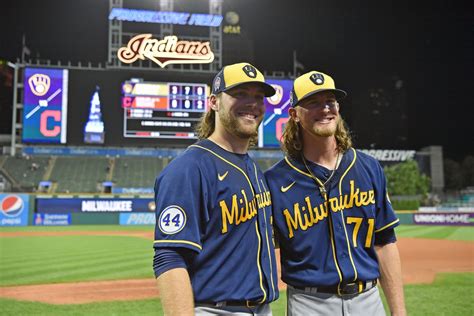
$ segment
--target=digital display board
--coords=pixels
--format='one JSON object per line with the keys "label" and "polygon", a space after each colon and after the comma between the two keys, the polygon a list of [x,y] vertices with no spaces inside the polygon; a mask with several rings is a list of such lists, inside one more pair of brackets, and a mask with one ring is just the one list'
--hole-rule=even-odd
{"label": "digital display board", "polygon": [[25,68],[24,79],[24,96],[23,125],[23,142],[32,143],[66,143],[67,127],[68,84],[68,70],[64,69],[55,69]]}
{"label": "digital display board", "polygon": [[293,80],[274,80],[270,79],[266,81],[275,88],[276,94],[269,98],[265,98],[264,102],[266,106],[266,110],[264,118],[259,128],[259,132],[258,147],[280,147],[280,141],[285,125],[288,120],[288,110],[290,107],[290,97]]}
{"label": "digital display board", "polygon": [[104,123],[102,120],[101,105],[99,95],[99,87],[97,86],[95,91],[92,96],[90,103],[89,116],[86,124],[84,128],[84,142],[91,144],[104,144],[105,130]]}
{"label": "digital display board", "polygon": [[138,79],[132,79],[124,82],[122,86],[122,104],[124,119],[123,137],[149,138],[192,139],[198,139],[195,131],[195,127],[206,110],[208,94],[209,89],[207,85],[196,83],[148,82]]}

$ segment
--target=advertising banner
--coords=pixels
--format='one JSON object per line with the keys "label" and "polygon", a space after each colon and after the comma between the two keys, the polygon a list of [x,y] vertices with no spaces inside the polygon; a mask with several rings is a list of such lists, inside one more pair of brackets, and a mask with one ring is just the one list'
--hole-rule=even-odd
{"label": "advertising banner", "polygon": [[0,194],[0,226],[26,226],[28,223],[29,201],[29,196],[26,194],[10,194]]}
{"label": "advertising banner", "polygon": [[120,225],[155,225],[155,213],[121,213],[120,216]]}
{"label": "advertising banner", "polygon": [[38,226],[64,226],[71,225],[71,214],[55,214],[35,213],[33,221],[33,225]]}
{"label": "advertising banner", "polygon": [[425,212],[413,214],[413,219],[415,224],[422,225],[441,225],[464,226],[470,226],[474,225],[474,213],[450,212],[442,212],[428,213]]}
{"label": "advertising banner", "polygon": [[126,213],[131,212],[154,212],[155,208],[155,204],[153,198],[47,198],[37,197],[35,212],[38,213],[59,214],[76,213],[74,212],[92,213],[122,212]]}

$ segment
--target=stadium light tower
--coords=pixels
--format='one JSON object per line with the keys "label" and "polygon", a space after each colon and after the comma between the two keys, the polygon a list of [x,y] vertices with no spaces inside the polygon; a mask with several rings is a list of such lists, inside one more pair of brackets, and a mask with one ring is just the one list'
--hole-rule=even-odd
{"label": "stadium light tower", "polygon": [[[163,11],[168,12],[172,12],[174,9],[174,4],[173,0],[160,0],[160,10]],[[171,24],[161,24],[160,30],[161,38],[163,38],[166,36],[172,35],[173,33],[173,25]]]}
{"label": "stadium light tower", "polygon": [[[222,0],[209,0],[209,14],[178,12],[174,12],[174,0],[159,0],[159,11],[155,11],[123,8],[123,0],[109,0],[109,7],[110,11],[109,20],[108,68],[120,68],[124,67],[117,55],[119,51],[126,43],[137,36],[137,34],[129,32],[123,29],[122,19],[126,16],[125,21],[148,23],[159,23],[160,29],[158,36],[162,39],[174,35],[174,28],[173,24],[187,24],[189,28],[194,27],[209,27],[209,35],[199,36],[180,36],[180,39],[187,41],[200,41],[209,42],[214,56],[212,63],[186,63],[195,65],[191,69],[195,72],[217,72],[222,66],[222,28],[221,24],[222,18]],[[140,60],[139,64],[133,66],[134,68],[159,70],[148,63]],[[174,70],[184,71],[183,63],[180,64],[176,63],[160,70]],[[184,22],[179,19],[189,16],[189,20]],[[174,21],[175,19],[180,20],[176,23]],[[211,17],[211,21],[208,20],[209,16]],[[130,70],[130,65],[126,67]]]}
{"label": "stadium light tower", "polygon": [[[214,49],[214,61],[211,65],[211,71],[215,72],[222,68],[222,28],[220,24],[218,27],[210,27],[210,39],[211,45]],[[222,0],[209,0],[209,13],[216,15],[222,15]]]}
{"label": "stadium light tower", "polygon": [[9,67],[13,68],[14,72],[13,85],[13,99],[12,110],[13,108],[12,115],[12,125],[11,144],[10,155],[15,157],[17,144],[16,141],[17,130],[21,125],[21,123],[16,121],[20,118],[17,116],[18,102],[18,85],[19,69],[18,65],[8,61],[7,64]]}

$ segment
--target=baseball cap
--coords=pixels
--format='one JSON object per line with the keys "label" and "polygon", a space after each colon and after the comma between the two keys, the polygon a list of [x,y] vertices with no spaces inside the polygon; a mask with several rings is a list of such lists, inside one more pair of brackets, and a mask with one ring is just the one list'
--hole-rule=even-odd
{"label": "baseball cap", "polygon": [[311,71],[300,76],[295,79],[294,82],[290,100],[291,107],[297,106],[299,102],[317,93],[325,91],[332,91],[335,95],[337,100],[343,99],[347,94],[344,90],[336,89],[334,79],[328,75],[321,72],[315,71]]}
{"label": "baseball cap", "polygon": [[212,94],[216,95],[217,94],[228,90],[240,85],[248,83],[255,83],[259,85],[263,88],[266,97],[273,96],[276,92],[274,88],[270,84],[266,83],[263,74],[256,68],[252,65],[248,63],[235,63],[237,64],[228,65],[222,68],[219,72],[215,77],[213,81],[212,88]]}

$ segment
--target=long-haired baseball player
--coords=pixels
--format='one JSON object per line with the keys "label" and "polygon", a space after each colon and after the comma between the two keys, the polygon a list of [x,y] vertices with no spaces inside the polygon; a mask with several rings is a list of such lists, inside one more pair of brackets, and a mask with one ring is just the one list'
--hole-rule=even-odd
{"label": "long-haired baseball player", "polygon": [[263,174],[247,153],[249,144],[256,134],[265,112],[264,97],[272,96],[275,92],[274,88],[266,83],[261,72],[247,62],[225,66],[213,80],[210,108],[203,118],[198,129],[200,140],[171,162],[158,177],[155,184],[156,215],[154,268],[163,307],[166,315],[225,315],[229,314],[248,315],[271,315],[271,310],[268,303],[278,298],[276,263],[272,238],[271,217],[271,198]]}
{"label": "long-haired baseball player", "polygon": [[288,315],[385,315],[384,310],[376,284],[379,279],[393,315],[405,315],[405,311],[400,262],[394,229],[399,222],[392,208],[387,192],[385,175],[378,161],[352,148],[351,137],[339,112],[339,100],[346,96],[346,92],[336,89],[334,80],[326,74],[314,70],[295,79],[291,99],[290,117],[284,130],[282,148],[287,156],[265,173],[271,191],[276,233],[281,248],[282,280],[288,284],[287,299]]}

